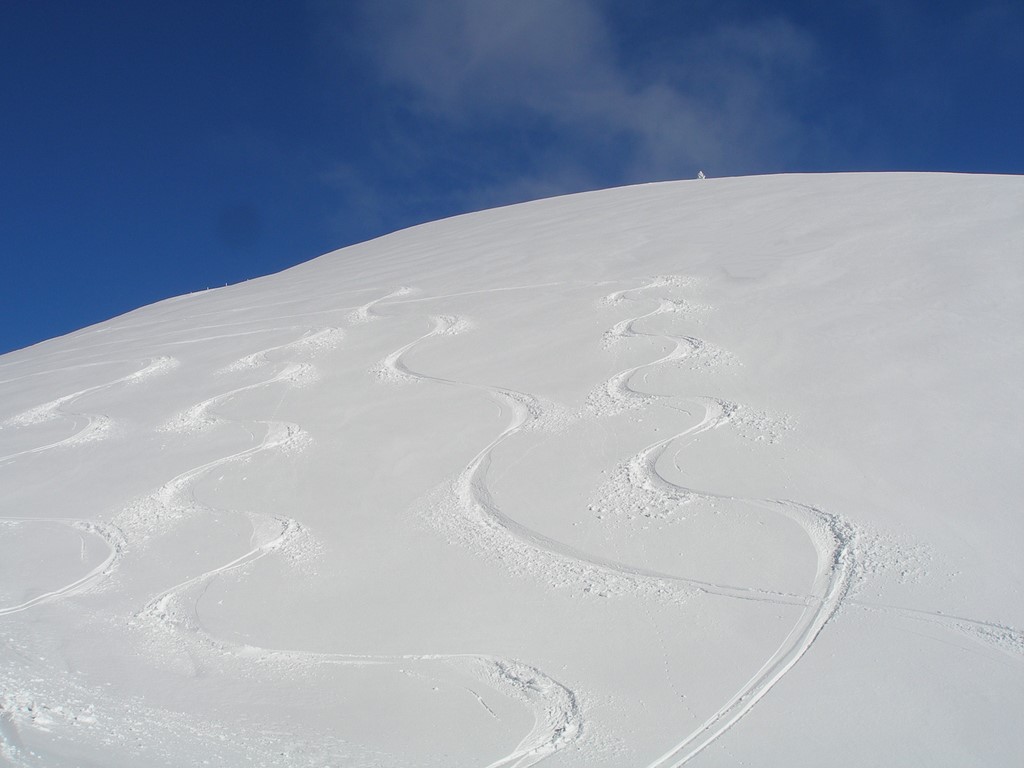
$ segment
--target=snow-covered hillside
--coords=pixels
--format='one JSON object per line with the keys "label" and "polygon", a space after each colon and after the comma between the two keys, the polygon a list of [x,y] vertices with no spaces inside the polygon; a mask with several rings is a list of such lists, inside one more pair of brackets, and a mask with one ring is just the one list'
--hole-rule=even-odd
{"label": "snow-covered hillside", "polygon": [[330,254],[275,276],[167,301],[0,359],[0,761],[15,766],[406,766],[448,768],[896,765],[1011,765],[1024,754],[1024,557],[1024,429],[1024,178],[881,174],[713,179],[624,188],[529,203],[428,224]]}

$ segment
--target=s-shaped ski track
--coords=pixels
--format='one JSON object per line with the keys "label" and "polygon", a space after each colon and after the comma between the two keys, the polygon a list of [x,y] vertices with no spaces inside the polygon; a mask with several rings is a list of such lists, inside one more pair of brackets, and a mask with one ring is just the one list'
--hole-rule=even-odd
{"label": "s-shaped ski track", "polygon": [[[215,638],[200,627],[194,602],[190,616],[182,615],[174,605],[186,592],[208,585],[215,577],[244,567],[288,545],[304,533],[301,524],[289,518],[274,517],[272,535],[260,537],[254,524],[252,548],[226,563],[178,583],[149,600],[134,618],[172,630],[185,641],[238,658],[254,658],[294,663],[358,666],[420,662],[437,662],[464,667],[492,687],[525,702],[534,710],[534,726],[510,753],[489,764],[488,768],[529,768],[575,740],[584,728],[579,703],[572,691],[537,668],[514,659],[471,653],[447,654],[369,655],[289,651],[228,643]],[[297,424],[258,421],[267,431],[261,443],[191,469],[166,482],[149,498],[165,511],[177,506],[195,507],[194,483],[199,477],[224,464],[244,460],[260,452],[288,444],[302,432]],[[185,429],[224,418],[215,414],[215,408],[238,392],[282,381],[295,381],[296,364],[289,364],[271,378],[207,399],[184,411],[173,424]],[[299,345],[303,338],[292,344],[280,345],[250,355],[225,369],[229,371],[266,364],[268,352]],[[354,322],[365,322],[372,318],[372,307],[384,298],[403,295],[409,291],[402,289],[370,303]],[[470,691],[493,717],[494,713],[474,691]],[[325,332],[305,336],[316,339]]]}
{"label": "s-shaped ski track", "polygon": [[[511,408],[512,418],[506,428],[473,458],[455,483],[461,506],[473,511],[476,522],[502,531],[527,546],[565,561],[632,579],[683,584],[708,593],[734,598],[805,606],[797,625],[751,679],[697,729],[689,734],[647,768],[684,765],[742,718],[801,658],[841,606],[851,586],[856,567],[852,550],[852,529],[837,518],[810,507],[786,501],[750,500],[757,505],[779,512],[802,526],[818,551],[819,564],[814,596],[789,595],[756,589],[711,583],[656,571],[589,554],[520,524],[500,510],[487,487],[487,474],[494,449],[538,418],[543,409],[537,397],[505,388],[458,381],[415,371],[402,359],[409,351],[430,338],[451,333],[458,320],[449,316],[435,316],[433,330],[388,355],[378,368],[390,373],[381,378],[415,379],[485,391]],[[674,484],[657,474],[656,460],[670,443],[693,437],[728,422],[732,405],[715,398],[690,398],[694,405],[703,407],[705,415],[698,424],[648,447],[632,462],[631,482],[657,482],[684,496],[713,496]],[[611,334],[626,336],[647,335],[672,342],[673,349],[657,360],[622,371],[607,381],[606,389],[613,399],[636,397],[648,400],[655,398],[632,389],[630,379],[642,369],[684,358],[703,343],[694,337],[641,333],[633,324],[652,315],[674,311],[675,303],[663,299],[655,310],[618,324]]]}

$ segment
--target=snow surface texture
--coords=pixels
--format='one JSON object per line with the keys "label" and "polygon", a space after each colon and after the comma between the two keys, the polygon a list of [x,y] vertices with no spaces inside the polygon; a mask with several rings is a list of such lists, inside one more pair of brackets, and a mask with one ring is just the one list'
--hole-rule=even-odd
{"label": "snow surface texture", "polygon": [[1024,183],[1020,178],[887,174],[724,179],[648,185],[547,200],[435,222],[333,253],[275,276],[164,302],[0,359],[0,763],[15,766],[548,766],[669,768],[685,765],[1009,765],[1024,754],[1024,612],[1022,395],[1024,307]]}

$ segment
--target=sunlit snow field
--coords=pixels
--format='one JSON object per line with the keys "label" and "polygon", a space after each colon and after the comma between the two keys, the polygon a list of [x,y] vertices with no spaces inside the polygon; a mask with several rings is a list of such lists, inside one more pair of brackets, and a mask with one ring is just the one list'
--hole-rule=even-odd
{"label": "sunlit snow field", "polygon": [[1020,177],[864,174],[713,179],[637,186],[534,202],[427,224],[329,254],[277,275],[163,302],[0,359],[0,762],[14,766],[339,766],[451,768],[894,765],[1011,765],[1024,754],[1024,557],[1024,428],[1024,182]]}

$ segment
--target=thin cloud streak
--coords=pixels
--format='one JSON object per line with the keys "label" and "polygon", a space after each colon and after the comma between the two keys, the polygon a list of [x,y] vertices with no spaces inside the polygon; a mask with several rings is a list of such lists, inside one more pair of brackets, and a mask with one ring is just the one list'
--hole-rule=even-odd
{"label": "thin cloud streak", "polygon": [[[782,19],[716,27],[686,37],[671,52],[662,51],[628,67],[617,56],[613,20],[605,4],[583,0],[446,0],[427,4],[405,0],[381,0],[359,4],[344,44],[356,44],[373,77],[402,99],[405,131],[417,135],[424,127],[477,137],[497,135],[475,161],[478,171],[467,173],[461,193],[469,204],[511,202],[526,190],[544,190],[554,194],[593,187],[692,176],[699,168],[722,174],[750,168],[771,169],[800,158],[801,120],[787,104],[794,83],[813,71],[818,51],[806,32]],[[495,171],[502,161],[503,145],[530,145],[518,167]],[[404,155],[410,167],[429,167],[430,159]],[[437,148],[428,145],[420,150],[426,156]]]}

